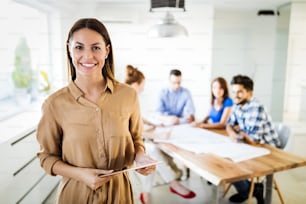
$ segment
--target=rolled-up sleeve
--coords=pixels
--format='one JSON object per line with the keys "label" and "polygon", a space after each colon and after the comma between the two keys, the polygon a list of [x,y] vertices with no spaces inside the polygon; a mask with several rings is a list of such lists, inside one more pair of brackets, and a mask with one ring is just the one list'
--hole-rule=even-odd
{"label": "rolled-up sleeve", "polygon": [[186,102],[185,101],[185,106],[183,108],[183,116],[185,116],[185,117],[190,115],[194,115],[195,113],[195,108],[192,97],[191,93],[186,89],[183,90],[186,90],[182,93],[184,93],[184,97]]}
{"label": "rolled-up sleeve", "polygon": [[53,175],[52,168],[55,163],[60,160],[61,160],[61,139],[62,135],[61,130],[53,116],[50,105],[48,102],[44,102],[43,106],[42,107],[42,116],[37,129],[37,141],[39,142],[40,146],[40,150],[37,154],[38,158],[39,158],[41,167],[45,170],[48,174]]}
{"label": "rolled-up sleeve", "polygon": [[235,111],[233,111],[230,116],[227,122],[228,125],[233,126],[237,125],[238,123],[236,117]]}
{"label": "rolled-up sleeve", "polygon": [[134,103],[133,101],[134,106],[134,110],[131,116],[130,123],[130,131],[133,138],[134,145],[135,149],[138,149],[139,147],[145,148],[142,135],[143,123],[140,110],[139,102],[138,97],[136,92],[135,91],[133,98],[134,96]]}
{"label": "rolled-up sleeve", "polygon": [[167,115],[169,115],[169,112],[166,107],[165,101],[167,97],[166,90],[161,90],[158,97],[157,103],[157,107],[156,109],[157,113]]}

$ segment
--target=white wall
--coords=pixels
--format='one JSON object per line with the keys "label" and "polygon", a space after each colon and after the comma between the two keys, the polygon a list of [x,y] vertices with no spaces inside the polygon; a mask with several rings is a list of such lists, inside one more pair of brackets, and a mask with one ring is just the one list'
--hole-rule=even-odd
{"label": "white wall", "polygon": [[141,105],[144,113],[149,112],[153,112],[156,106],[156,100],[158,92],[161,88],[168,85],[168,78],[170,69],[179,68],[183,73],[183,86],[187,87],[193,95],[197,113],[196,116],[202,119],[208,108],[208,99],[211,69],[212,17],[213,13],[211,7],[202,7],[200,8],[189,8],[189,13],[174,13],[177,20],[186,27],[189,33],[189,37],[185,38],[167,38],[163,39],[157,38],[147,38],[147,32],[152,24],[153,26],[159,19],[163,17],[164,13],[158,15],[158,19],[152,14],[145,14],[143,17],[148,20],[140,24],[133,26],[126,25],[125,29],[120,28],[116,29],[115,26],[110,25],[110,31],[112,34],[117,63],[117,76],[123,80],[122,74],[124,73],[126,64],[131,64],[136,66],[143,71],[146,77],[146,87],[144,92],[141,96]]}
{"label": "white wall", "polygon": [[201,5],[187,7],[188,12],[177,11],[172,13],[176,20],[186,27],[189,33],[189,37],[175,38],[151,38],[147,37],[147,32],[149,28],[159,22],[164,17],[165,12],[149,13],[149,5],[129,4],[123,5],[107,4],[90,10],[90,12],[83,12],[79,13],[74,11],[62,13],[62,35],[67,37],[67,33],[73,22],[80,17],[95,17],[101,19],[106,25],[110,34],[114,51],[116,71],[116,76],[120,81],[124,81],[125,67],[128,63],[137,67],[144,72],[146,79],[146,85],[145,90],[140,97],[141,106],[144,114],[150,114],[155,110],[158,91],[163,87],[168,84],[168,77],[170,69],[177,68],[181,70],[183,74],[183,86],[187,87],[193,95],[197,113],[196,117],[201,118],[205,115],[209,107],[209,92],[211,73],[212,38],[213,18],[213,8],[205,4]]}
{"label": "white wall", "polygon": [[256,16],[257,11],[245,10],[216,10],[215,15],[213,39],[213,59],[212,76],[224,76],[229,82],[233,75],[238,73],[250,75],[254,80],[255,84],[254,95],[262,101],[268,109],[271,114],[273,119],[279,121],[302,122],[306,122],[306,68],[306,8],[306,3],[292,3],[289,7],[289,11],[285,9],[281,9],[280,16]]}
{"label": "white wall", "polygon": [[[93,0],[74,5],[64,6],[59,2],[60,13],[54,19],[62,24],[56,33],[58,44],[53,48],[58,56],[53,60],[60,60],[63,65],[55,67],[55,75],[66,74],[66,69],[65,57],[59,57],[65,55],[65,42],[68,31],[74,21],[81,17],[97,17],[105,23],[111,35],[113,44],[116,63],[116,74],[118,79],[123,81],[125,64],[131,64],[137,67],[145,73],[147,80],[145,92],[141,95],[141,104],[144,112],[153,112],[157,91],[167,82],[169,70],[173,68],[180,68],[183,72],[183,85],[190,89],[194,97],[198,118],[203,117],[209,108],[210,80],[217,76],[224,76],[229,82],[234,74],[247,74],[255,80],[255,88],[254,95],[263,102],[276,120],[281,120],[285,112],[285,119],[294,120],[302,119],[306,111],[302,101],[306,101],[305,86],[305,17],[305,4],[295,2],[292,7],[289,36],[287,66],[283,71],[277,68],[279,61],[278,49],[277,16],[257,16],[257,10],[250,10],[216,9],[204,3],[186,5],[186,12],[174,12],[175,18],[188,29],[190,34],[189,38],[165,39],[150,39],[145,35],[148,29],[162,18],[165,13],[159,12],[149,13],[149,3],[131,3],[127,4],[109,3],[94,6]],[[286,76],[279,74],[287,69]],[[281,102],[284,97],[285,103]],[[62,35],[62,39],[57,38]]]}
{"label": "white wall", "polygon": [[271,97],[275,47],[275,33],[277,17],[275,16],[257,16],[257,10],[229,10],[219,9],[215,11],[215,15],[213,39],[213,58],[212,77],[221,76],[225,77],[228,81],[229,89],[231,78],[237,74],[246,74],[254,80],[254,96],[257,97],[269,110],[271,107]]}

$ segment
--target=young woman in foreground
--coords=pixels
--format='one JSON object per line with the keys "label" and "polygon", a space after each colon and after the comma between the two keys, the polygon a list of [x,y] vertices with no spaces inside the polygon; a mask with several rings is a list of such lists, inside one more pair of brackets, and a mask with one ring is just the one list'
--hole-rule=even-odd
{"label": "young woman in foreground", "polygon": [[[58,188],[57,203],[64,204],[70,203],[77,204],[91,203],[116,204],[134,204],[133,193],[128,173],[122,173],[111,176],[102,177],[98,175],[129,168],[135,161],[137,165],[145,164],[149,159],[146,155],[142,136],[142,121],[140,113],[137,93],[134,89],[115,80],[112,46],[110,38],[104,25],[96,19],[79,19],[69,31],[67,42],[67,54],[70,79],[69,84],[51,95],[45,101],[42,107],[42,116],[37,131],[37,138],[41,148],[38,155],[41,165],[48,174],[62,176],[62,180]],[[157,166],[151,166],[137,171],[142,174],[147,175],[154,171]]]}

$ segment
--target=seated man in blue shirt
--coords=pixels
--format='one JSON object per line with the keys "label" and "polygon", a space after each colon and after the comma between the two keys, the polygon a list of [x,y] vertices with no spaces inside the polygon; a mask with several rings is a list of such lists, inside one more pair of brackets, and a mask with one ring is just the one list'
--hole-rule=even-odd
{"label": "seated man in blue shirt", "polygon": [[[181,70],[174,69],[170,71],[169,79],[170,83],[170,87],[161,90],[159,97],[157,111],[159,115],[159,119],[162,125],[168,126],[194,122],[195,116],[194,118],[195,110],[191,94],[186,88],[181,87],[182,75]],[[165,163],[169,165],[172,170],[176,175],[180,175],[181,179],[182,171],[178,168],[176,164],[171,157],[161,152],[163,156]],[[192,198],[196,196],[194,192],[186,188],[184,189],[180,187],[181,190],[184,190],[184,194],[177,192],[172,189],[171,191],[185,198]],[[187,178],[189,174],[187,170]]]}
{"label": "seated man in blue shirt", "polygon": [[195,110],[191,94],[190,94],[189,90],[181,86],[182,74],[180,70],[174,69],[170,71],[169,82],[170,80],[170,87],[163,89],[160,94],[159,97],[157,112],[160,113],[162,124],[167,125],[174,125],[193,122],[195,118],[194,116]]}
{"label": "seated man in blue shirt", "polygon": [[[250,144],[257,143],[263,144],[267,144],[278,147],[280,143],[278,136],[272,125],[271,117],[269,116],[264,107],[260,102],[253,97],[253,81],[248,76],[238,75],[234,76],[231,82],[233,93],[233,99],[235,104],[227,124],[226,129],[229,135],[234,141],[243,140]],[[238,203],[244,202],[248,197],[248,194],[250,186],[250,182],[244,180],[233,183],[238,193],[233,195],[229,199],[231,202]],[[256,183],[253,195],[257,198],[257,203],[262,204],[264,203],[263,196],[263,183]]]}

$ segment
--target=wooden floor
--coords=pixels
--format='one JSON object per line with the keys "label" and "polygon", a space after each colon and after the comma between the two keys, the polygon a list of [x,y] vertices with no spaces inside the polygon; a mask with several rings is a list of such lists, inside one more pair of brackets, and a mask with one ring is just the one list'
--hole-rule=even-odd
{"label": "wooden floor", "polygon": [[[197,196],[194,198],[189,200],[180,198],[180,197],[174,194],[170,193],[168,185],[163,183],[163,182],[158,175],[155,178],[155,186],[152,192],[152,204],[210,204],[212,196],[212,190],[211,186],[207,184],[207,182],[196,174],[191,171],[191,175],[189,179],[181,182],[187,186],[191,189],[196,192]],[[277,180],[282,193],[286,204],[306,204],[306,167],[302,167],[288,171],[276,173],[275,177]],[[306,157],[306,124],[292,126],[293,133],[293,137],[292,146],[291,152]],[[133,183],[135,195],[135,200],[136,204],[140,203],[139,199],[139,195],[141,191],[141,184],[138,176],[131,175],[131,179]],[[220,204],[225,204],[230,203],[227,198],[235,192],[233,186],[225,198],[220,198]],[[272,203],[275,204],[281,203],[275,190],[273,192]],[[50,197],[44,204],[54,204],[55,196],[54,192]],[[220,186],[219,191],[221,192],[218,194],[222,195],[223,190]],[[255,198],[253,203],[256,203]]]}

